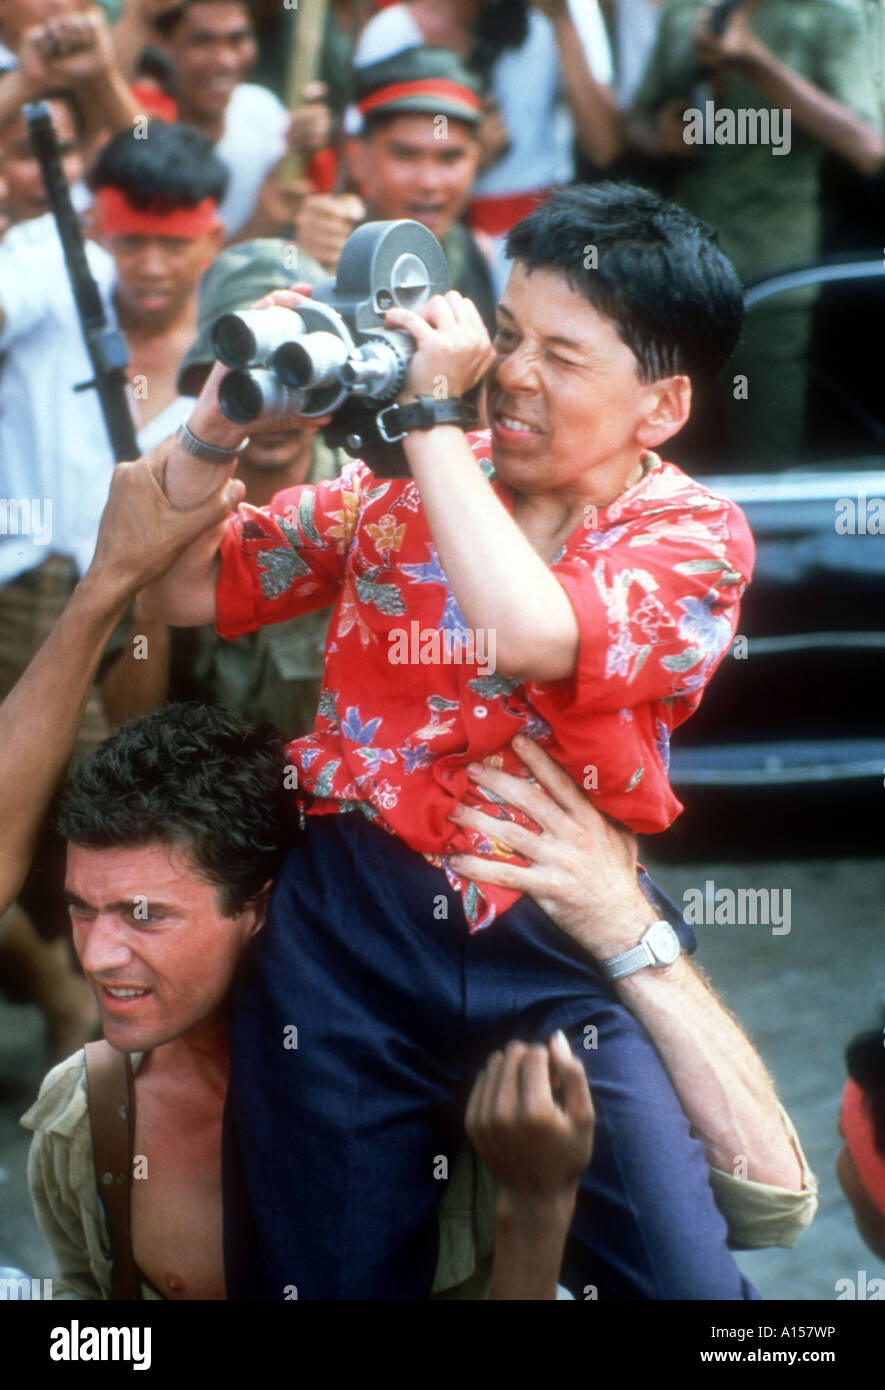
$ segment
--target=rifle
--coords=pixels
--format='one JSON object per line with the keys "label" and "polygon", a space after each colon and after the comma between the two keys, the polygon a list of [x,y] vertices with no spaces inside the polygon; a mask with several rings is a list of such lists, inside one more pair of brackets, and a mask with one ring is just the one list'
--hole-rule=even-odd
{"label": "rifle", "polygon": [[47,102],[41,101],[24,106],[31,147],[40,166],[43,181],[62,247],[73,296],[94,375],[93,380],[76,387],[76,391],[96,389],[112,449],[117,462],[138,458],[139,452],[125,388],[127,383],[128,350],[123,334],[109,326],[99,290],[88,264],[81,228],[72,204],[68,184],[62,167],[58,141]]}

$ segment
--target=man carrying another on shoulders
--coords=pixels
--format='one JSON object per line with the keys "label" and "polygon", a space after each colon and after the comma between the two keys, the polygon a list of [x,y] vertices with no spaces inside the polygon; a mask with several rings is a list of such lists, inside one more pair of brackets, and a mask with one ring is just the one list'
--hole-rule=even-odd
{"label": "man carrying another on shoulders", "polygon": [[[263,921],[268,891],[293,833],[281,741],[266,727],[251,727],[234,714],[190,704],[169,707],[122,728],[74,773],[63,796],[59,821],[68,841],[67,893],[80,960],[101,1004],[105,1038],[133,1060],[135,1109],[131,1154],[139,1156],[146,1181],[131,1180],[132,1251],[142,1298],[225,1298],[221,1229],[222,1119],[228,1080],[228,1012],[231,986]],[[491,1058],[476,1080],[467,1111],[467,1130],[485,1167],[462,1148],[453,1164],[440,1218],[440,1252],[433,1292],[443,1298],[553,1298],[580,1174],[593,1141],[593,1114],[581,1068],[559,1038],[544,1046],[516,1043]],[[621,986],[661,1053],[673,1086],[662,1072],[660,1105],[683,1107],[701,1141],[731,1240],[746,1246],[794,1243],[816,1208],[816,1184],[760,1060],[741,1031],[688,964],[680,960],[666,977],[635,977]],[[548,755],[532,746],[519,749],[542,787],[487,769],[482,780],[527,808],[546,833],[525,832],[523,882],[564,931],[563,950],[599,952],[637,911],[635,842],[596,812]],[[113,1278],[106,1217],[96,1189],[84,1055],[80,1051],[50,1072],[23,1124],[35,1131],[28,1174],[38,1221],[60,1264],[59,1298],[110,1298]],[[748,1179],[727,1173],[737,1147],[748,1156]],[[543,1118],[518,1100],[521,1085],[527,1084]],[[478,862],[486,879],[515,868]],[[727,1115],[718,1101],[725,1087],[731,1097]],[[236,1254],[248,1263],[246,1244]]]}

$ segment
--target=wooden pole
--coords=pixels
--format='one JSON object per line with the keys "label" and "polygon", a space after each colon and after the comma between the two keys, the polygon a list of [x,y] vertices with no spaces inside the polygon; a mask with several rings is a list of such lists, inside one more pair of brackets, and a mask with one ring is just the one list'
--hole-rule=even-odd
{"label": "wooden pole", "polygon": [[[301,103],[305,89],[318,75],[328,5],[328,0],[300,0],[294,44],[290,59],[286,88],[286,105],[291,114]],[[300,151],[291,151],[279,167],[278,176],[279,182],[289,182],[301,176],[304,164],[303,156]]]}

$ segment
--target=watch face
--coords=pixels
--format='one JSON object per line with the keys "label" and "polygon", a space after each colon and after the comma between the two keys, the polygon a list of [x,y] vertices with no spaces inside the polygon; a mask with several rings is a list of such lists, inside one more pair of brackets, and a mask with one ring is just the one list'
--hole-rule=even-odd
{"label": "watch face", "polygon": [[663,965],[668,965],[674,962],[679,956],[681,949],[680,943],[675,931],[669,924],[662,920],[653,924],[644,938],[653,952],[657,963]]}

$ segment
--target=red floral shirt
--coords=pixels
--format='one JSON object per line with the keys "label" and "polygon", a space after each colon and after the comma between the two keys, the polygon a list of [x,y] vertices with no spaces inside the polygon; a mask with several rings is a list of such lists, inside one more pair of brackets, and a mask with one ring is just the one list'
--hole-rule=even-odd
{"label": "red floral shirt", "polygon": [[[241,504],[222,540],[216,628],[224,639],[334,603],[315,732],[287,746],[300,785],[315,795],[311,814],[358,808],[443,868],[463,899],[471,929],[484,926],[520,896],[512,891],[462,880],[446,862],[450,852],[480,852],[515,859],[506,848],[446,819],[459,799],[501,816],[496,801],[467,779],[467,763],[486,760],[525,776],[509,744],[519,730],[544,744],[603,811],[643,834],[665,829],[682,809],[667,780],[669,733],[697,707],[704,687],[733,640],[740,596],[752,570],[754,544],[741,510],[650,453],[642,480],[571,533],[551,567],[575,609],[580,635],[576,672],[563,681],[522,683],[496,672],[478,634],[470,633],[443,572],[414,481],[377,479],[360,461],[347,465],[338,479],[281,491],[264,510]],[[467,436],[475,455],[491,474],[489,433]],[[498,497],[512,511],[511,490],[493,481]]]}

